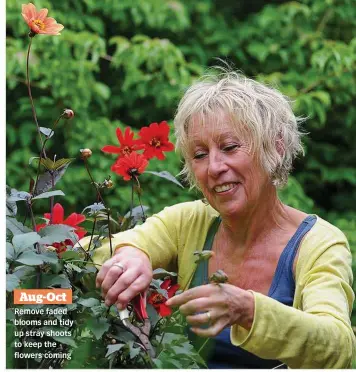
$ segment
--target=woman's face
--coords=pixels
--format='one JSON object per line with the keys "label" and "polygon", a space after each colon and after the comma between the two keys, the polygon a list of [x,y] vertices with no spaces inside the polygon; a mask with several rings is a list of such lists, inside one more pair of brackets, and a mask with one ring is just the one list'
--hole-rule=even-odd
{"label": "woman's face", "polygon": [[235,133],[226,114],[224,120],[218,120],[222,123],[216,124],[213,119],[208,119],[203,126],[193,123],[189,131],[189,138],[191,142],[190,151],[190,159],[192,168],[199,186],[210,205],[223,216],[228,217],[239,216],[255,209],[266,194],[267,189],[271,184],[268,174],[261,166],[255,157],[249,153],[248,144],[244,143]]}

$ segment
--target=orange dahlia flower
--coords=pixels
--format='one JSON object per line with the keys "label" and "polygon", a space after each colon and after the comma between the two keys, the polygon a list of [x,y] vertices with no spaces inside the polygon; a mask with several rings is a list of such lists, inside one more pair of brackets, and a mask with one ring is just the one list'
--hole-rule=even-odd
{"label": "orange dahlia flower", "polygon": [[22,4],[22,15],[28,25],[33,33],[37,34],[60,35],[60,31],[64,28],[64,25],[58,24],[54,18],[47,17],[48,9],[44,8],[39,11],[38,12],[34,4],[31,3],[27,4]]}

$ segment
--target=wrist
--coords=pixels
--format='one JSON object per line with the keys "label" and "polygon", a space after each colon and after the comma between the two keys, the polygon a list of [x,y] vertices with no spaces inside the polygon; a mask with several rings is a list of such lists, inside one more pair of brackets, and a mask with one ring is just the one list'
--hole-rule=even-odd
{"label": "wrist", "polygon": [[255,303],[255,299],[252,291],[244,291],[244,300],[245,308],[242,315],[241,320],[239,323],[242,327],[249,331],[252,327],[252,326],[254,319]]}
{"label": "wrist", "polygon": [[114,256],[119,255],[119,254],[124,256],[126,257],[133,256],[137,257],[139,256],[148,261],[148,262],[151,266],[151,260],[148,254],[143,250],[134,246],[127,245],[123,245],[121,246],[117,246],[114,253]]}

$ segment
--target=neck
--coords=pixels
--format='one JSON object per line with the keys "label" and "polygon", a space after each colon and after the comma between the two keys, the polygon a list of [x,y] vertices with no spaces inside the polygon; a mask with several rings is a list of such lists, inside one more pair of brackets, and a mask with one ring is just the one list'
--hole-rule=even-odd
{"label": "neck", "polygon": [[220,229],[221,238],[225,241],[233,243],[234,250],[238,249],[243,254],[248,248],[252,246],[257,242],[269,235],[276,229],[283,228],[284,222],[289,218],[287,209],[278,198],[276,188],[272,186],[263,193],[263,199],[253,204],[256,206],[237,216],[222,216],[222,223]]}

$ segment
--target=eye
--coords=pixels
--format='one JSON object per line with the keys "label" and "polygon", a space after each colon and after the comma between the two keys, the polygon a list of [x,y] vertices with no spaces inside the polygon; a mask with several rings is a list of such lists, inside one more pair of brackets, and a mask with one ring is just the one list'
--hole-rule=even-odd
{"label": "eye", "polygon": [[193,155],[193,159],[201,159],[205,157],[206,155],[206,153],[204,152],[200,152],[202,151],[198,152]]}
{"label": "eye", "polygon": [[231,144],[223,146],[222,150],[225,152],[230,152],[236,150],[236,149],[241,147],[241,145],[237,144]]}

